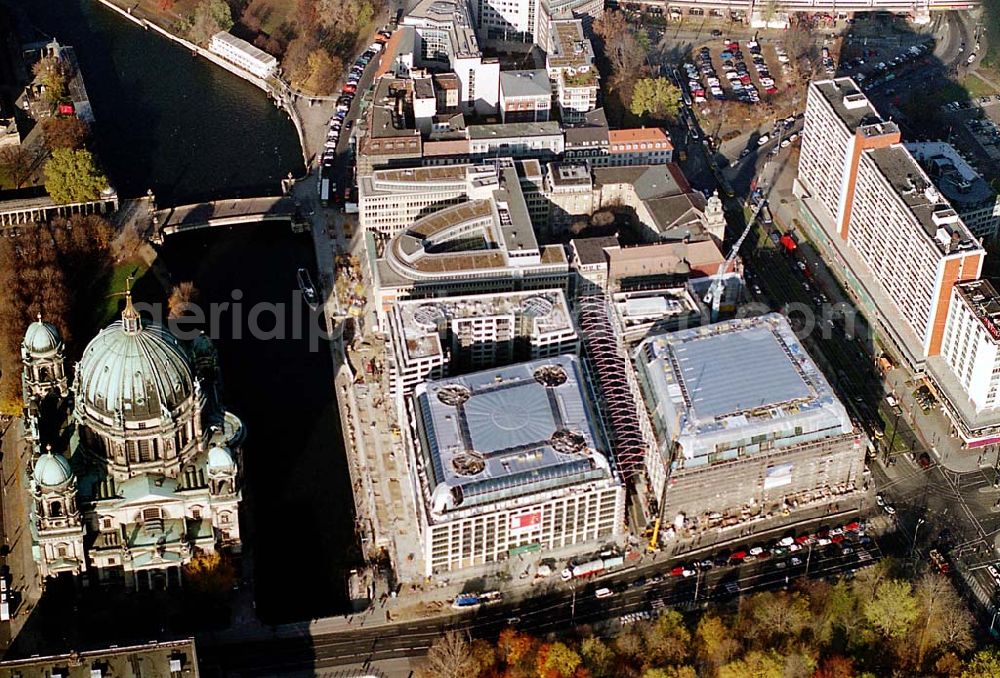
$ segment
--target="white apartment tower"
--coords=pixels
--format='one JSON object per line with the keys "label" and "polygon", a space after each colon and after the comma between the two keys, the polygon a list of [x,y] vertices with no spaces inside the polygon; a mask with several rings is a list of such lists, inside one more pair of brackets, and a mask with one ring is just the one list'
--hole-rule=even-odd
{"label": "white apartment tower", "polygon": [[978,280],[954,285],[942,352],[942,357],[958,379],[975,409],[979,412],[999,407],[998,386],[1000,382],[1000,296],[989,281]]}
{"label": "white apartment tower", "polygon": [[816,234],[836,251],[834,266],[878,322],[879,328],[893,343],[903,358],[913,366],[922,366],[926,357],[940,354],[952,285],[959,281],[977,279],[981,273],[983,249],[902,143],[897,125],[884,121],[850,77],[810,83],[796,191],[822,232]]}

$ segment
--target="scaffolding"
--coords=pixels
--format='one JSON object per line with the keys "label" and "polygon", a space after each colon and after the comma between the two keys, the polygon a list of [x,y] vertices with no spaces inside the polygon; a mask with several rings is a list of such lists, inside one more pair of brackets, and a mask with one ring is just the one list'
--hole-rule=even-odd
{"label": "scaffolding", "polygon": [[579,325],[584,341],[585,356],[592,375],[597,379],[598,407],[607,426],[615,462],[626,481],[632,482],[636,474],[643,470],[646,446],[642,422],[640,417],[644,410],[641,399],[637,398],[637,386],[632,379],[628,358],[612,320],[613,312],[604,294],[580,296],[577,302],[577,310]]}

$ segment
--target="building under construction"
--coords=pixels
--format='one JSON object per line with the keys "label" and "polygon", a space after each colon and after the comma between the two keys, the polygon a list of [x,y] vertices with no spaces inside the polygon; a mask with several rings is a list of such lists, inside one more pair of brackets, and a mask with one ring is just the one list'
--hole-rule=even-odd
{"label": "building under construction", "polygon": [[780,313],[741,319],[661,335],[644,340],[634,354],[637,372],[660,453],[671,462],[661,517],[676,530],[696,531],[718,526],[733,525],[756,516],[787,510],[854,491],[861,482],[864,467],[865,445],[841,402]]}

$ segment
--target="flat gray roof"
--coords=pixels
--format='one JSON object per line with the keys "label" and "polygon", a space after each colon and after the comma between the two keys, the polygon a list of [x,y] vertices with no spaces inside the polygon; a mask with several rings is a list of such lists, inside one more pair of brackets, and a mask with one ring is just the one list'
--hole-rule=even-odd
{"label": "flat gray roof", "polygon": [[[950,243],[946,245],[937,240],[936,236],[939,226],[935,221],[935,214],[954,209],[939,192],[907,149],[901,144],[895,144],[891,146],[865,151],[885,178],[907,206],[921,226],[927,237],[931,238],[942,254],[950,254],[959,250]],[[965,251],[972,251],[980,248],[978,242],[960,219],[940,226],[956,238],[955,244]]]}
{"label": "flat gray roof", "polygon": [[686,390],[696,417],[713,418],[809,397],[812,392],[788,357],[787,351],[768,328],[756,327],[737,333],[723,333],[680,343],[674,347],[674,358],[677,362],[683,386]]}
{"label": "flat gray roof", "polygon": [[532,70],[524,70],[504,71],[500,72],[500,88],[504,97],[551,97],[552,93],[547,71],[543,69],[536,69]]}
{"label": "flat gray roof", "polygon": [[545,122],[527,122],[484,125],[471,125],[467,127],[470,140],[497,138],[514,138],[538,136],[557,136],[562,134],[560,123],[556,121],[547,121]]}
{"label": "flat gray roof", "polygon": [[[825,98],[829,103],[839,118],[852,133],[863,124],[867,124],[881,121],[881,117],[877,111],[852,78],[844,77],[830,80],[814,81],[811,86]],[[849,107],[845,102],[845,98],[854,104]]]}
{"label": "flat gray roof", "polygon": [[852,432],[853,424],[828,382],[796,338],[786,318],[775,312],[759,317],[738,319],[654,336],[642,341],[635,353],[648,407],[654,419],[661,445],[677,442],[687,460],[708,463],[719,451],[750,445],[749,440],[782,440],[784,446]]}

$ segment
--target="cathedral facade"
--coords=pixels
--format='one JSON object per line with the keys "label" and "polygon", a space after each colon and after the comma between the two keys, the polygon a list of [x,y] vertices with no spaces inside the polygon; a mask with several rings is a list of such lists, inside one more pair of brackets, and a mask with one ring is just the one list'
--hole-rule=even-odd
{"label": "cathedral facade", "polygon": [[56,328],[39,317],[26,331],[21,350],[26,440],[30,447],[28,479],[33,555],[43,579],[68,574],[87,582],[118,582],[137,589],[163,588],[180,584],[182,567],[199,552],[240,551],[239,507],[242,483],[241,448],[245,430],[240,420],[222,406],[220,374],[215,348],[205,335],[183,344],[164,327],[140,318],[127,294],[122,318],[101,331],[86,347],[70,381],[65,368],[64,345]]}

